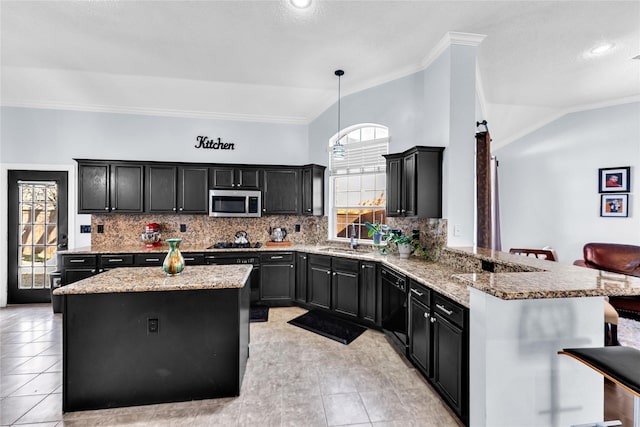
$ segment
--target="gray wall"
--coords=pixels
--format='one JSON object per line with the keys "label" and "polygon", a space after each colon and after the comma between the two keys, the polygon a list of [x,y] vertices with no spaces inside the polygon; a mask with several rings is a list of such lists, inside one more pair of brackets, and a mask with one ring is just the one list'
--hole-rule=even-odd
{"label": "gray wall", "polygon": [[[511,247],[525,247],[540,248],[549,244],[557,250],[560,262],[571,264],[574,260],[582,258],[582,246],[589,242],[605,242],[640,245],[640,210],[636,196],[640,187],[640,102],[574,113],[565,116],[495,152],[499,160],[499,178],[502,249],[507,250]],[[598,168],[631,166],[631,186],[629,218],[600,217],[600,195],[598,191]]]}

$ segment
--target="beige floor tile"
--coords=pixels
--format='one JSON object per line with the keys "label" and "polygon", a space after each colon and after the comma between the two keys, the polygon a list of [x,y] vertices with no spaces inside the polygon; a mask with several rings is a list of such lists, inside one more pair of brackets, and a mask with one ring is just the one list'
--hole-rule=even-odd
{"label": "beige floor tile", "polygon": [[335,426],[369,422],[369,418],[360,396],[358,393],[348,393],[344,394],[323,395],[323,402],[328,426]]}
{"label": "beige floor tile", "polygon": [[33,395],[31,396],[25,396],[7,397],[1,400],[0,401],[0,425],[5,426],[10,425],[14,423],[46,397],[43,395]]}
{"label": "beige floor tile", "polygon": [[38,376],[38,374],[17,374],[15,375],[4,375],[0,376],[0,399],[10,395],[20,388]]}
{"label": "beige floor tile", "polygon": [[59,421],[63,420],[62,413],[62,394],[49,394],[36,405],[16,421],[20,424],[25,423],[35,423]]}

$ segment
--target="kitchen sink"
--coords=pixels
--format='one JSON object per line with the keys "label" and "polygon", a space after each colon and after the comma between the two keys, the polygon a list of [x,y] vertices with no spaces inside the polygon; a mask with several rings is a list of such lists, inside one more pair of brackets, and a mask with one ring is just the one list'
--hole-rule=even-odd
{"label": "kitchen sink", "polygon": [[324,251],[336,253],[351,254],[367,254],[371,252],[371,249],[368,247],[358,248],[354,249],[341,247],[334,247],[328,246],[330,247],[320,247],[319,250]]}

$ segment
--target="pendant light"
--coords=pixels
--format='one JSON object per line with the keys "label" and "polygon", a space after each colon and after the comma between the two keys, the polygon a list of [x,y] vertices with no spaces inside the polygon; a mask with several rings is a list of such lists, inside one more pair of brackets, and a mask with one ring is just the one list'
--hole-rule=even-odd
{"label": "pendant light", "polygon": [[345,158],[345,149],[344,145],[340,143],[341,137],[340,132],[341,128],[340,121],[341,112],[340,108],[341,96],[341,85],[340,87],[341,78],[344,74],[344,70],[338,69],[334,73],[338,78],[338,122],[337,120],[338,127],[337,138],[332,148],[332,155],[333,159],[339,160]]}

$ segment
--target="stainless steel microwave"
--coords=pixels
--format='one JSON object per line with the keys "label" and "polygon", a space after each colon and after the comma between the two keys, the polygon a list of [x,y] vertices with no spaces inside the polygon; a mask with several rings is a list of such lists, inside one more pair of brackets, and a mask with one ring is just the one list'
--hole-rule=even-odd
{"label": "stainless steel microwave", "polygon": [[209,216],[216,217],[260,217],[262,209],[261,204],[261,191],[222,190],[212,190],[209,190]]}

